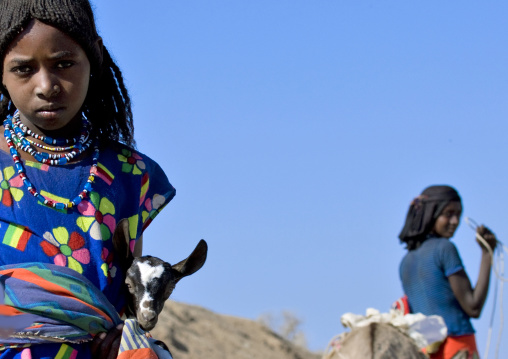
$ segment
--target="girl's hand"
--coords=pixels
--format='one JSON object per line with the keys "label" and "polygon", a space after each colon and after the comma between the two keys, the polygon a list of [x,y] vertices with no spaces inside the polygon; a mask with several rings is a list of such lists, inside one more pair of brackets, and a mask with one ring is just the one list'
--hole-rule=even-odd
{"label": "girl's hand", "polygon": [[[494,234],[488,228],[483,225],[482,225],[477,228],[477,232],[485,241],[493,252],[497,244],[497,240]],[[476,240],[482,249],[483,250],[487,250],[490,248],[485,247],[484,243],[477,238]]]}
{"label": "girl's hand", "polygon": [[120,346],[123,323],[107,332],[100,333],[95,336],[91,343],[91,350],[93,358],[102,359],[115,359],[118,355],[118,351]]}

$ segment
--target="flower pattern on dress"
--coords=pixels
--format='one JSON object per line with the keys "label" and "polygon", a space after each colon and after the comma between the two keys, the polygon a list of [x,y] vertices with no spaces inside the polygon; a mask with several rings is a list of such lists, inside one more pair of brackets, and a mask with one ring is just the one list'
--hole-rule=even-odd
{"label": "flower pattern on dress", "polygon": [[66,266],[82,274],[83,270],[82,264],[88,264],[90,261],[90,253],[88,249],[84,248],[85,244],[84,238],[77,232],[72,232],[70,236],[66,228],[64,227],[56,227],[52,232],[46,232],[43,236],[46,241],[41,241],[40,244],[45,254],[49,257],[53,257],[53,260],[56,265]]}
{"label": "flower pattern on dress", "polygon": [[129,246],[131,253],[134,253],[135,246],[136,242],[136,240],[138,237],[138,229],[139,215],[136,214],[128,218],[129,228],[129,235],[130,237]]}
{"label": "flower pattern on dress", "polygon": [[16,174],[13,166],[9,166],[0,171],[0,199],[2,204],[9,207],[13,205],[13,200],[17,202],[21,200],[24,194],[23,190],[19,188],[23,188],[23,183],[22,179],[18,176]]}
{"label": "flower pattern on dress", "polygon": [[140,175],[146,167],[145,163],[142,161],[142,157],[137,153],[124,148],[122,150],[122,154],[118,154],[119,161],[123,162],[122,167],[122,172],[129,173],[136,175]]}
{"label": "flower pattern on dress", "polygon": [[104,197],[102,199],[98,193],[92,191],[89,196],[89,199],[81,201],[77,207],[78,211],[82,216],[78,217],[77,224],[84,232],[88,232],[91,237],[96,240],[109,240],[116,226],[116,219],[114,218],[115,212],[115,207],[111,201]]}
{"label": "flower pattern on dress", "polygon": [[142,176],[141,181],[140,199],[139,206],[141,207],[146,197],[150,184],[150,180],[148,172],[147,172]]}
{"label": "flower pattern on dress", "polygon": [[113,251],[109,251],[108,249],[104,247],[102,251],[101,257],[104,262],[101,266],[101,268],[105,276],[108,280],[108,283],[111,283],[113,279],[116,275],[117,269],[113,264],[114,253]]}
{"label": "flower pattern on dress", "polygon": [[[129,218],[129,248],[133,250],[142,232],[142,211],[146,211],[146,218],[155,207],[153,199],[155,193],[165,196],[167,201],[173,198],[175,190],[158,164],[144,154],[132,155],[136,150],[128,148],[129,152],[122,151],[123,145],[113,141],[109,146],[102,147],[93,188],[83,200],[81,205],[62,212],[40,205],[27,190],[17,174],[11,155],[0,156],[0,183],[5,180],[4,187],[0,187],[0,200],[12,197],[12,204],[9,208],[0,202],[1,223],[0,230],[0,265],[4,265],[37,261],[59,265],[63,268],[71,268],[85,277],[105,294],[113,306],[120,312],[125,306],[124,279],[118,255],[113,248],[111,239],[105,240],[121,219]],[[77,195],[89,172],[91,157],[70,166],[50,166],[26,160],[25,167],[30,181],[34,183],[40,193],[55,201],[66,202]],[[38,346],[40,357],[55,358],[61,354],[82,357],[89,355],[89,350],[85,348],[86,344],[69,347],[55,342]],[[30,351],[28,347],[20,359],[29,359]],[[150,198],[151,209],[145,208],[145,200]],[[22,198],[14,196],[16,191]],[[70,354],[72,348],[79,349]]]}
{"label": "flower pattern on dress", "polygon": [[146,210],[143,210],[142,213],[143,231],[158,214],[162,209],[165,205],[166,199],[163,195],[155,194],[152,199],[148,198],[144,202]]}

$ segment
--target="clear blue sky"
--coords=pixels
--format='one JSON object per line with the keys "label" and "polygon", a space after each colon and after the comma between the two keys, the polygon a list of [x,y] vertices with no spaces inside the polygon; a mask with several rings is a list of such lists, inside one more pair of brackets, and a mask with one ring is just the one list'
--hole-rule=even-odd
{"label": "clear blue sky", "polygon": [[[291,310],[301,318],[310,348],[322,351],[332,336],[343,331],[339,318],[344,312],[364,313],[369,306],[385,311],[402,294],[397,267],[405,251],[397,239],[411,199],[430,184],[452,184],[462,193],[465,215],[491,227],[501,240],[508,244],[508,166],[506,162],[508,126],[508,3],[504,1],[430,1],[260,0],[256,1],[94,0],[99,32],[123,71],[133,99],[138,149],[158,161],[177,190],[177,196],[145,232],[145,251],[174,263],[188,255],[201,237],[209,241],[209,259],[201,271],[177,285],[173,299],[203,306],[216,312],[255,319],[262,313]],[[473,283],[477,279],[480,255],[473,233],[463,222],[454,238]],[[493,299],[492,289],[483,316],[473,323],[478,332],[478,344],[483,355]],[[508,358],[508,328],[504,329],[500,358]],[[494,340],[498,335],[500,311],[496,309]]]}

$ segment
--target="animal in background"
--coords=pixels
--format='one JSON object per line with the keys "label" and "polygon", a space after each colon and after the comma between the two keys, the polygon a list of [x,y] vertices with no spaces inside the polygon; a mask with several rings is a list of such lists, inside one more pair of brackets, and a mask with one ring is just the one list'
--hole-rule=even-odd
{"label": "animal in background", "polygon": [[324,353],[322,359],[392,359],[396,358],[413,359],[429,359],[416,345],[413,339],[388,323],[378,323],[374,322],[362,327],[354,328],[351,332],[347,332],[343,338],[330,350]]}
{"label": "animal in background", "polygon": [[130,295],[127,301],[126,316],[136,318],[142,329],[149,331],[154,328],[158,320],[158,316],[162,310],[165,302],[170,296],[179,280],[196,272],[204,265],[207,255],[207,243],[201,239],[191,254],[185,259],[174,265],[168,263],[156,257],[148,255],[134,258],[129,247],[129,225],[127,219],[123,219],[118,223],[113,236],[113,243],[116,251],[121,259],[121,269],[126,275],[125,281]]}

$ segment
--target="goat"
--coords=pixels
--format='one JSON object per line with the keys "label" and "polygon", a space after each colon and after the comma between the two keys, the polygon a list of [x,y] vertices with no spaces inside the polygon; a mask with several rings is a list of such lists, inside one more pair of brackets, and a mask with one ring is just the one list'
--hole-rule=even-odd
{"label": "goat", "polygon": [[130,237],[128,220],[122,219],[118,224],[113,235],[113,244],[116,251],[121,257],[121,268],[126,277],[125,283],[130,294],[127,299],[126,316],[136,318],[141,328],[146,331],[152,330],[157,323],[159,315],[163,308],[165,302],[171,294],[179,280],[196,272],[204,265],[207,255],[207,243],[201,239],[193,251],[187,258],[172,266],[159,258],[148,255],[134,258],[129,248]]}

